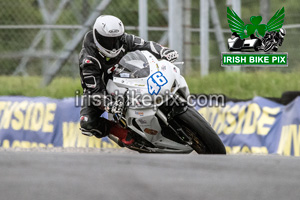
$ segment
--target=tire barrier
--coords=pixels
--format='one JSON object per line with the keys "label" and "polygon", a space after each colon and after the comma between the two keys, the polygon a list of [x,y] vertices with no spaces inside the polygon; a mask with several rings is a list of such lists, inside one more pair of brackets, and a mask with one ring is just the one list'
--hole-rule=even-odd
{"label": "tire barrier", "polygon": [[[195,107],[210,123],[219,135],[226,147],[227,153],[237,153],[241,152],[248,153],[270,154],[291,155],[300,156],[300,97],[296,97],[294,93],[286,93],[290,98],[282,98],[283,101],[291,101],[286,105],[281,104],[269,99],[261,97],[256,97],[250,100],[237,102],[231,101],[227,101],[225,107]],[[0,99],[0,147],[7,148],[11,148],[20,147],[24,148],[45,147],[74,147],[107,148],[119,148],[118,145],[106,138],[99,139],[82,135],[79,129],[79,114],[80,108],[75,106],[75,102],[74,98],[58,99],[54,99],[43,97],[18,97],[2,96]],[[101,117],[108,117],[106,113]]]}
{"label": "tire barrier", "polygon": [[[17,147],[25,148],[42,147],[79,147],[102,148],[118,148],[118,145],[107,138],[98,139],[94,137],[89,137],[82,135],[79,129],[80,108],[75,106],[74,98],[68,98],[60,100],[43,97],[4,97],[0,97],[0,146],[4,148]],[[107,113],[102,116],[107,118]]]}
{"label": "tire barrier", "polygon": [[195,107],[206,119],[210,123],[221,139],[226,147],[227,153],[237,153],[241,152],[246,153],[273,154],[300,156],[300,97],[296,97],[293,101],[286,105],[283,105],[262,97],[256,97],[251,100],[238,102],[227,102],[225,107]]}

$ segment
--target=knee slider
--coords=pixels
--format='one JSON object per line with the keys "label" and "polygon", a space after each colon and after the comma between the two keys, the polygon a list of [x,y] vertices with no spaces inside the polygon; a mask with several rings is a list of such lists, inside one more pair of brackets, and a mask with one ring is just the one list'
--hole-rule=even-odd
{"label": "knee slider", "polygon": [[103,133],[99,130],[97,130],[97,126],[96,126],[95,122],[94,122],[90,120],[87,119],[89,118],[85,116],[81,116],[80,119],[80,127],[81,127],[80,129],[83,135],[90,136],[94,135],[95,137],[100,138],[104,136]]}
{"label": "knee slider", "polygon": [[94,125],[92,120],[90,120],[88,116],[81,116],[80,119],[80,124],[81,128],[86,129],[84,130],[89,130],[94,128]]}

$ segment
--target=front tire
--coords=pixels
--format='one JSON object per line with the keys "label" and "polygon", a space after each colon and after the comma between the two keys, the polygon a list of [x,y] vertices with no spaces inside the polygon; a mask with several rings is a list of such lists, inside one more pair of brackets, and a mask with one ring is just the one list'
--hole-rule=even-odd
{"label": "front tire", "polygon": [[212,128],[208,122],[193,108],[188,108],[186,112],[183,113],[176,116],[175,119],[182,127],[186,134],[190,136],[192,139],[193,143],[191,146],[197,153],[202,154],[226,154],[226,151],[224,146],[222,142],[216,133]]}

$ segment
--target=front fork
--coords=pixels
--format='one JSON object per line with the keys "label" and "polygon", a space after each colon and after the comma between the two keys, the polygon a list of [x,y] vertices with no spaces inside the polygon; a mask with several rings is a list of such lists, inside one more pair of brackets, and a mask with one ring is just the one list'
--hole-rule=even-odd
{"label": "front fork", "polygon": [[174,117],[183,113],[187,111],[188,106],[186,103],[185,99],[184,99],[178,95],[175,97],[181,106],[174,105],[171,110],[165,115],[160,109],[158,109],[156,115],[161,119],[163,123],[167,126],[173,131],[175,135],[177,135],[180,140],[189,145],[193,145],[192,138],[186,134],[182,128],[174,118]]}

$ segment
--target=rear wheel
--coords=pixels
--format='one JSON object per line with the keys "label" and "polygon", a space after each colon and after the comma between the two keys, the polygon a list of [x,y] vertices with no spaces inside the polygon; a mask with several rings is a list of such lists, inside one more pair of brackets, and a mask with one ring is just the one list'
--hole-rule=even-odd
{"label": "rear wheel", "polygon": [[212,128],[208,122],[193,108],[188,108],[187,111],[181,114],[176,116],[175,119],[181,126],[184,131],[188,136],[192,138],[192,140],[193,144],[191,146],[197,153],[202,154],[226,154],[226,151],[224,146],[222,142],[216,133]]}

